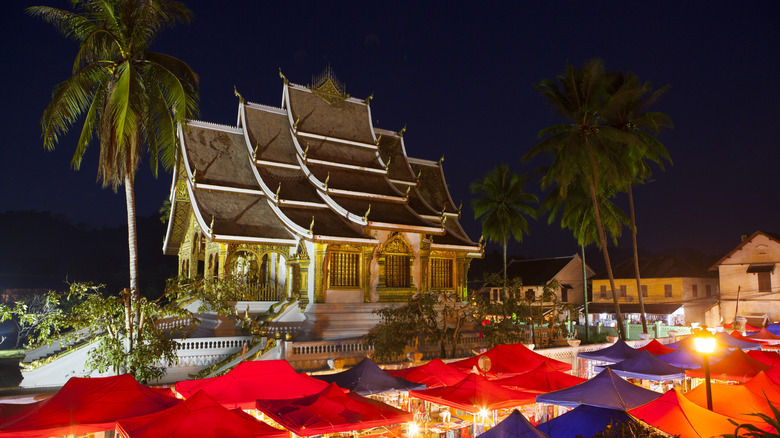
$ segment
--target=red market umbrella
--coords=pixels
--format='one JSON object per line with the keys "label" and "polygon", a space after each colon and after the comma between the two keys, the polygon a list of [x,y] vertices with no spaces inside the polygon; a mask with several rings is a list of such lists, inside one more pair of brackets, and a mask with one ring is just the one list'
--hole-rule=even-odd
{"label": "red market umbrella", "polygon": [[514,344],[500,344],[481,354],[473,357],[453,362],[449,364],[465,372],[470,372],[477,365],[481,357],[487,357],[490,361],[490,369],[487,371],[489,375],[499,377],[506,377],[527,372],[545,362],[549,364],[558,371],[568,371],[572,369],[571,364],[551,359],[529,349],[519,342]]}
{"label": "red market umbrella", "polygon": [[748,356],[772,367],[776,367],[780,362],[780,354],[774,351],[752,350],[747,352]]}
{"label": "red market umbrella", "polygon": [[735,330],[729,334],[733,337],[738,340],[755,343],[762,344],[765,342],[753,339],[752,339],[742,335],[741,333]]}
{"label": "red market umbrella", "polygon": [[475,373],[471,373],[456,385],[420,391],[410,391],[410,396],[474,413],[478,413],[483,410],[489,410],[511,408],[535,402],[537,393],[513,390],[506,388]]}
{"label": "red market umbrella", "polygon": [[671,353],[675,351],[675,349],[666,346],[661,343],[655,339],[652,339],[648,344],[636,350],[647,351],[655,355],[661,355]]}
{"label": "red market umbrella", "polygon": [[414,382],[425,384],[427,389],[435,388],[454,385],[464,379],[467,374],[445,363],[437,357],[426,364],[405,369],[395,370],[386,370],[387,374]]}
{"label": "red market umbrella", "polygon": [[780,384],[770,378],[767,374],[762,371],[757,374],[753,378],[742,384],[736,386],[744,386],[754,393],[762,397],[766,396],[773,403],[777,406],[780,406]]}
{"label": "red market umbrella", "polygon": [[267,424],[254,418],[240,410],[230,410],[220,405],[200,390],[184,402],[165,410],[150,414],[117,421],[117,430],[122,438],[187,438],[201,436],[207,431],[209,436],[218,437],[230,437],[285,438],[289,435],[287,431],[274,428]]}
{"label": "red market umbrella", "polygon": [[361,396],[355,393],[346,393],[335,384],[331,384],[326,388],[318,393],[294,399],[258,399],[255,407],[298,436],[309,436],[362,430],[405,423],[414,419],[412,414],[375,400]]}
{"label": "red market umbrella", "polygon": [[242,362],[225,375],[211,378],[178,382],[175,390],[185,397],[190,397],[199,390],[203,391],[220,404],[229,408],[254,409],[256,400],[260,398],[269,398],[284,399],[295,398],[316,393],[328,387],[327,383],[304,374],[297,373],[286,360],[271,360],[267,361],[252,361]]}
{"label": "red market umbrella", "polygon": [[45,437],[69,435],[81,435],[115,429],[115,420],[143,415],[163,410],[178,404],[180,400],[164,395],[159,391],[140,384],[129,374],[119,376],[92,378],[72,378],[55,394],[50,398],[33,406],[26,412],[19,414],[12,420],[0,427],[0,436],[29,437]]}
{"label": "red market umbrella", "polygon": [[780,344],[780,336],[777,336],[768,331],[766,328],[762,328],[757,332],[747,336],[745,336],[749,339],[754,341],[765,342],[771,344]]}
{"label": "red market umbrella", "polygon": [[733,432],[736,426],[729,422],[729,417],[708,410],[690,401],[674,388],[653,401],[628,411],[632,415],[649,424],[671,435],[678,435],[682,438],[707,438]]}
{"label": "red market umbrella", "polygon": [[[727,381],[732,381],[745,382],[757,374],[761,371],[769,371],[771,367],[749,356],[740,349],[735,349],[732,353],[716,363],[710,366],[710,374],[712,379]],[[703,367],[696,369],[690,369],[685,372],[687,377],[705,378],[705,373]]]}
{"label": "red market umbrella", "polygon": [[547,363],[543,363],[538,366],[529,372],[493,381],[495,383],[508,388],[523,391],[545,393],[571,387],[584,382],[588,379],[582,378],[558,371]]}

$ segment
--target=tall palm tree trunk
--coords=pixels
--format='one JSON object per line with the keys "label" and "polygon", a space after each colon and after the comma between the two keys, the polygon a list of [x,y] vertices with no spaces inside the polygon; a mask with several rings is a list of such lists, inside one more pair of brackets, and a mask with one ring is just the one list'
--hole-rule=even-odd
{"label": "tall palm tree trunk", "polygon": [[623,319],[616,291],[613,272],[608,251],[605,234],[599,211],[595,188],[595,183],[591,177],[588,181],[589,184],[599,238],[606,267],[608,274],[616,316],[617,330],[619,335],[622,340],[626,340],[626,336],[623,324]]}
{"label": "tall palm tree trunk", "polygon": [[124,182],[126,201],[128,228],[129,266],[130,278],[130,289],[125,299],[125,320],[128,341],[127,348],[128,357],[133,350],[136,343],[140,341],[140,330],[133,330],[139,325],[141,308],[140,303],[140,293],[138,285],[137,237],[135,205],[134,190],[134,183],[132,175],[125,175]]}
{"label": "tall palm tree trunk", "polygon": [[502,304],[502,311],[504,320],[505,322],[508,316],[506,306],[508,298],[507,287],[507,256],[508,236],[505,234],[503,244],[503,286],[501,298]]}
{"label": "tall palm tree trunk", "polygon": [[634,203],[633,196],[632,185],[629,183],[628,188],[629,203],[631,226],[633,251],[634,265],[636,278],[638,298],[640,306],[640,317],[643,329],[643,333],[649,333],[647,325],[643,296],[641,288],[641,282],[638,258],[638,253],[637,238]]}

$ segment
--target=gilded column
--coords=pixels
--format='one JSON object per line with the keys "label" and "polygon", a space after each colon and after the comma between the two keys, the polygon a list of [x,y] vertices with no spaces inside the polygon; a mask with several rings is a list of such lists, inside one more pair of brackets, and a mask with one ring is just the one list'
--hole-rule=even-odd
{"label": "gilded column", "polygon": [[420,292],[425,292],[429,290],[429,270],[430,248],[430,240],[424,236],[421,240],[420,245],[420,250],[419,254],[420,260],[420,283],[419,288]]}
{"label": "gilded column", "polygon": [[314,303],[325,303],[325,293],[326,287],[325,285],[327,268],[326,264],[327,260],[327,244],[315,243],[314,288]]}
{"label": "gilded column", "polygon": [[362,268],[363,278],[363,282],[364,302],[367,303],[371,302],[371,276],[370,265],[373,258],[373,247],[363,247],[363,264]]}

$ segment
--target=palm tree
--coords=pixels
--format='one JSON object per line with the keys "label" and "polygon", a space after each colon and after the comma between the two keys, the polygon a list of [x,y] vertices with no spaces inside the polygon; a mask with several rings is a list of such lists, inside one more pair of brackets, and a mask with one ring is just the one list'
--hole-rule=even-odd
{"label": "palm tree", "polygon": [[587,187],[593,207],[595,224],[611,287],[618,329],[621,338],[625,339],[622,314],[615,289],[614,278],[600,212],[598,199],[605,189],[605,184],[620,180],[620,169],[616,161],[618,147],[628,134],[619,129],[600,123],[599,116],[607,96],[607,82],[602,60],[595,59],[588,62],[579,70],[568,64],[565,72],[557,76],[555,80],[545,79],[535,86],[559,114],[570,120],[570,123],[555,125],[539,131],[539,138],[548,137],[524,154],[523,159],[527,160],[540,154],[550,154],[554,159],[541,181],[542,189],[555,185],[560,188],[560,196],[566,200],[570,186],[579,185]]}
{"label": "palm tree", "polygon": [[139,337],[142,323],[138,277],[134,190],[134,175],[144,154],[148,151],[153,174],[157,174],[158,163],[169,169],[176,160],[176,126],[197,112],[198,79],[189,66],[177,58],[147,50],[160,31],[177,23],[189,21],[191,13],[183,4],[172,0],[72,0],[74,11],[42,6],[27,8],[28,13],[51,24],[65,36],[77,40],[79,44],[71,77],[54,87],[51,101],[44,111],[41,122],[44,147],[50,151],[83,115],[84,121],[71,164],[78,171],[91,140],[96,137],[100,145],[97,177],[104,187],[110,186],[115,192],[120,185],[124,185],[127,205],[130,270],[130,287],[125,292],[125,324],[128,336],[127,344],[128,354],[132,353],[134,343],[141,343],[141,339],[133,339],[134,326]]}
{"label": "palm tree", "polygon": [[528,175],[514,175],[506,164],[502,164],[486,173],[482,179],[474,182],[470,185],[470,192],[479,195],[472,200],[472,207],[476,218],[481,220],[483,237],[488,240],[499,243],[503,246],[503,281],[502,302],[507,303],[507,249],[510,236],[518,242],[522,242],[523,235],[529,233],[529,225],[526,217],[536,218],[536,210],[532,204],[539,203],[536,195],[524,192],[524,186],[528,179]]}
{"label": "palm tree", "polygon": [[655,136],[664,128],[672,126],[670,117],[663,113],[646,111],[649,106],[657,101],[662,94],[667,90],[668,86],[653,91],[649,83],[641,83],[633,73],[629,72],[625,74],[613,73],[607,76],[610,83],[608,88],[609,98],[602,113],[605,123],[629,133],[625,143],[621,149],[623,156],[620,161],[623,165],[624,177],[622,183],[629,196],[630,224],[634,264],[643,333],[648,333],[641,283],[638,258],[637,233],[633,192],[633,184],[644,183],[652,174],[648,161],[656,164],[663,170],[664,161],[672,162],[668,152]]}

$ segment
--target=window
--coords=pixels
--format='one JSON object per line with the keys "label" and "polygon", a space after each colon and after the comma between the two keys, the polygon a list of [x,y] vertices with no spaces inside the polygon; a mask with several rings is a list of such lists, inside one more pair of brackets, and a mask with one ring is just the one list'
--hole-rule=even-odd
{"label": "window", "polygon": [[600,286],[600,298],[603,299],[607,299],[607,289],[605,285],[601,285],[603,286]]}
{"label": "window", "polygon": [[408,287],[411,285],[410,266],[410,257],[406,255],[387,255],[385,260],[386,272],[386,285],[389,287]]}
{"label": "window", "polygon": [[561,301],[564,302],[568,302],[568,289],[563,288],[561,292]]}
{"label": "window", "polygon": [[360,288],[360,254],[355,252],[334,252],[330,252],[329,275],[329,287],[335,287]]}
{"label": "window", "polygon": [[771,292],[772,287],[771,286],[771,272],[765,271],[767,272],[757,272],[758,284],[758,292]]}
{"label": "window", "polygon": [[693,298],[697,298],[698,296],[698,285],[694,284],[690,287],[692,287],[692,294]]}
{"label": "window", "polygon": [[626,298],[627,294],[627,289],[626,285],[620,285],[619,297],[622,298]]}
{"label": "window", "polygon": [[712,294],[712,290],[711,285],[705,285],[705,292],[707,297],[710,297]]}
{"label": "window", "polygon": [[664,284],[664,289],[665,297],[672,297],[672,285],[667,285],[669,284],[665,285]]}
{"label": "window", "polygon": [[432,258],[430,262],[431,289],[448,289],[453,288],[453,259]]}
{"label": "window", "polygon": [[648,297],[648,286],[646,285],[642,285],[641,288],[642,293],[642,297]]}

